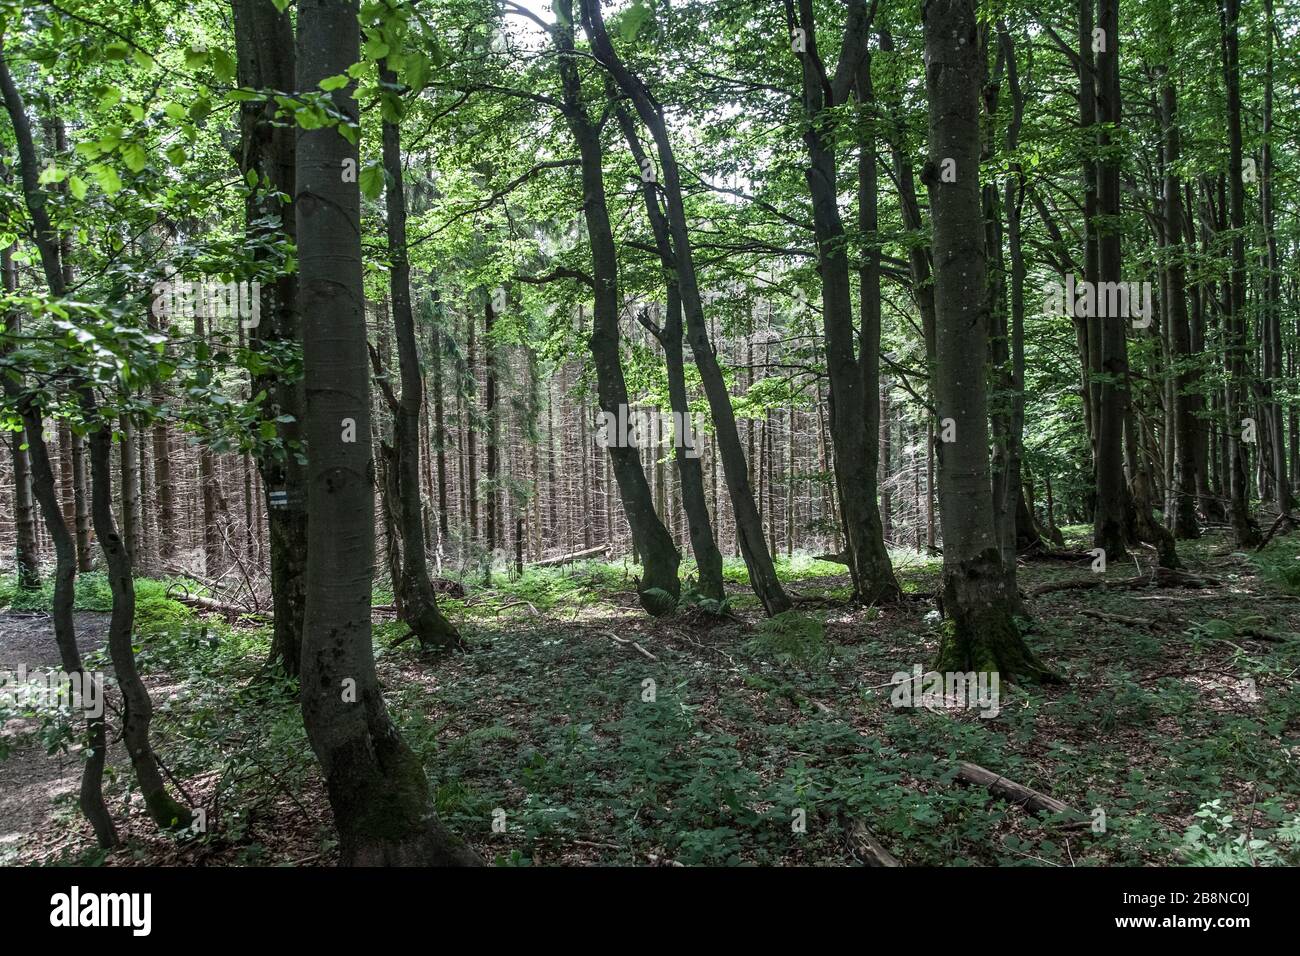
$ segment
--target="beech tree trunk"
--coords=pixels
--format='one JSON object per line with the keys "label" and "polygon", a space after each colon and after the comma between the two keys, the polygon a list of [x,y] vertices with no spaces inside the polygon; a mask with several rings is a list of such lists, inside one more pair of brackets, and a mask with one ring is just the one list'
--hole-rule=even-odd
{"label": "beech tree trunk", "polygon": [[[619,420],[619,408],[628,409],[629,401],[620,358],[619,339],[619,298],[617,284],[617,255],[610,223],[603,174],[603,153],[598,132],[582,105],[581,81],[574,52],[571,0],[556,0],[557,21],[556,40],[566,120],[579,149],[585,202],[583,208],[592,255],[594,304],[593,323],[589,344],[595,366],[601,411]],[[638,589],[642,606],[651,614],[663,614],[674,609],[681,593],[677,572],[681,556],[656,511],[637,447],[625,447],[618,436],[612,436],[607,449],[631,533],[633,548],[640,555],[645,573]]]}
{"label": "beech tree trunk", "polygon": [[1161,104],[1160,112],[1164,145],[1163,208],[1166,242],[1171,252],[1167,273],[1168,278],[1165,314],[1172,362],[1172,407],[1174,447],[1172,530],[1175,538],[1196,539],[1200,533],[1197,518],[1196,398],[1192,393],[1194,356],[1192,352],[1187,304],[1186,273],[1182,258],[1186,253],[1183,227],[1182,186],[1177,170],[1181,155],[1181,140],[1178,125],[1176,92],[1167,66],[1162,69]]}
{"label": "beech tree trunk", "polygon": [[[1096,344],[1095,355],[1091,356],[1092,367],[1099,380],[1094,386],[1096,397],[1096,456],[1094,532],[1094,546],[1103,549],[1110,564],[1126,557],[1130,506],[1124,467],[1124,424],[1128,407],[1127,316],[1095,315],[1087,320],[1090,324],[1090,346]],[[1106,152],[1096,166],[1097,184],[1097,210],[1098,282],[1123,282],[1120,213],[1120,158],[1112,148],[1114,135],[1108,129],[1120,123],[1118,0],[1099,0],[1097,25],[1100,30],[1101,46],[1096,55],[1096,119],[1099,126],[1098,143]]]}
{"label": "beech tree trunk", "polygon": [[[685,375],[682,308],[680,290],[674,278],[675,262],[667,220],[658,200],[654,182],[643,178],[642,187],[643,200],[652,229],[666,284],[666,312],[663,327],[659,329],[642,316],[642,322],[659,341],[664,350],[671,409],[685,429],[685,436],[674,436],[675,458],[681,483],[683,507],[687,514],[688,531],[697,567],[697,589],[702,596],[719,602],[725,598],[722,557],[716,540],[706,498],[701,459],[703,449],[696,447],[690,455],[685,442],[694,440]],[[625,109],[617,108],[616,114],[624,136],[639,168],[645,169],[648,161],[630,116]]]}
{"label": "beech tree trunk", "polygon": [[[301,379],[270,373],[253,378],[253,390],[268,395],[266,418],[273,418],[279,447],[262,447],[257,456],[268,521],[269,557],[273,610],[271,661],[291,675],[298,675],[305,613],[305,569],[308,526],[303,466],[300,462],[304,397]],[[268,182],[265,190],[250,195],[245,206],[249,232],[256,233],[258,219],[278,220],[278,231],[292,242],[297,232],[292,201],[278,198],[295,196],[295,130],[274,118],[274,107],[252,102],[241,104],[241,171],[254,171]],[[278,12],[272,0],[234,0],[233,7],[239,84],[256,89],[291,90],[295,88],[293,30],[288,12]],[[281,271],[273,282],[265,283],[261,289],[260,322],[249,331],[253,347],[277,351],[301,347],[301,320],[297,307],[298,276]],[[163,495],[163,469],[158,472],[160,500]],[[170,520],[164,503],[164,520]]]}
{"label": "beech tree trunk", "polygon": [[947,620],[935,670],[999,672],[1005,680],[1050,678],[1050,674],[1024,643],[1012,616],[1015,599],[1008,586],[1012,576],[1004,571],[993,524],[984,373],[988,348],[988,305],[980,179],[980,91],[984,74],[973,0],[929,0],[924,9],[927,96],[929,107],[929,155],[923,178],[928,187],[932,214],[935,273],[936,359],[931,381],[942,436],[946,429],[955,440],[939,443],[938,486],[944,549],[943,602]]}
{"label": "beech tree trunk", "polygon": [[670,233],[686,319],[687,335],[712,414],[718,450],[734,512],[738,543],[748,570],[751,584],[769,616],[788,610],[793,605],[780,584],[763,531],[763,526],[754,495],[730,397],[715,353],[710,343],[686,221],[680,176],[662,111],[645,84],[622,64],[608,36],[598,2],[580,0],[584,26],[597,59],[611,74],[623,93],[629,97],[656,144]]}
{"label": "beech tree trunk", "polygon": [[[865,69],[867,14],[864,0],[850,0],[843,42],[832,79],[828,77],[818,51],[812,0],[799,0],[797,25],[803,30],[802,95],[806,123],[803,136],[808,157],[805,175],[811,197],[821,283],[822,315],[829,389],[829,419],[847,560],[857,598],[867,605],[897,598],[900,593],[885,547],[877,499],[878,354],[879,342],[879,289],[878,260],[863,267],[865,282],[859,292],[863,319],[859,355],[855,350],[850,269],[844,228],[838,205],[837,167],[831,111],[847,102]],[[859,182],[860,217],[869,221],[874,203],[874,158],[868,171],[869,185]],[[874,370],[870,389],[865,378]]]}
{"label": "beech tree trunk", "polygon": [[[360,194],[356,178],[341,175],[346,168],[357,169],[358,149],[334,127],[296,130],[296,207],[309,459],[307,490],[308,526],[329,531],[308,537],[301,685],[303,714],[308,737],[322,768],[339,835],[342,862],[346,865],[479,864],[481,858],[442,826],[433,809],[424,770],[390,720],[375,671],[371,627],[371,597],[375,558],[374,463],[370,448],[370,403],[361,255]],[[296,89],[316,89],[322,79],[343,73],[361,58],[357,0],[299,0]],[[354,83],[332,93],[335,109],[354,123],[358,117]]]}
{"label": "beech tree trunk", "polygon": [[[423,375],[419,361],[414,318],[410,297],[410,268],[407,251],[406,202],[398,123],[382,122],[383,160],[386,176],[386,205],[391,307],[398,357],[401,393],[394,408],[394,467],[397,495],[393,500],[402,543],[400,579],[394,583],[402,595],[403,620],[417,636],[422,648],[460,646],[460,637],[452,623],[440,611],[428,569],[420,488],[420,418],[423,405]],[[380,71],[380,84],[390,90],[397,87],[397,75],[385,65]],[[493,478],[495,447],[489,442],[489,479]],[[495,509],[489,506],[489,540],[493,534]],[[494,381],[489,373],[489,403]]]}
{"label": "beech tree trunk", "polygon": [[1222,0],[1220,9],[1223,40],[1223,68],[1227,101],[1229,156],[1228,194],[1229,227],[1232,231],[1229,285],[1224,317],[1225,363],[1227,375],[1225,402],[1227,422],[1229,511],[1236,547],[1251,548],[1260,542],[1259,528],[1250,512],[1247,444],[1243,437],[1247,407],[1246,318],[1247,276],[1245,260],[1243,158],[1238,29],[1240,0]]}

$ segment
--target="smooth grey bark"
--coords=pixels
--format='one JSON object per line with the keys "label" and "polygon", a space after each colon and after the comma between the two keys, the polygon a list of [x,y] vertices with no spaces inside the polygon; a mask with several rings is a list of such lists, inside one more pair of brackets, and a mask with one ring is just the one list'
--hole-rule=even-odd
{"label": "smooth grey bark", "polygon": [[1267,272],[1263,285],[1265,307],[1261,318],[1262,358],[1260,390],[1270,447],[1275,502],[1280,513],[1289,515],[1295,509],[1295,498],[1291,488],[1286,448],[1286,430],[1282,403],[1276,398],[1276,389],[1283,387],[1283,347],[1281,331],[1281,278],[1276,225],[1275,168],[1272,142],[1275,130],[1274,115],[1274,44],[1275,22],[1273,0],[1265,0],[1265,21],[1266,53],[1262,138],[1262,166],[1260,178],[1261,206],[1266,251],[1265,260]]}
{"label": "smooth grey bark", "polygon": [[[1090,333],[1090,356],[1095,377],[1096,476],[1093,546],[1104,549],[1111,564],[1127,556],[1130,502],[1124,467],[1124,425],[1129,403],[1126,318],[1113,316],[1088,318]],[[1123,267],[1120,216],[1121,158],[1113,148],[1113,129],[1121,122],[1118,0],[1100,0],[1097,23],[1105,44],[1096,55],[1096,118],[1098,125],[1098,142],[1103,158],[1096,163],[1098,217],[1096,223],[1099,282],[1121,282]]]}
{"label": "smooth grey bark", "polygon": [[712,414],[717,444],[734,513],[737,541],[748,570],[750,582],[768,615],[775,615],[793,607],[777,576],[749,478],[747,464],[727,387],[709,337],[687,225],[679,171],[663,112],[646,84],[625,66],[610,41],[598,2],[580,0],[583,24],[597,60],[609,71],[624,95],[628,96],[655,143],[671,239],[676,259],[677,277],[685,311],[687,335]]}
{"label": "smooth grey bark", "polygon": [[1228,444],[1229,511],[1235,544],[1240,548],[1253,547],[1260,541],[1259,529],[1250,511],[1248,467],[1248,452],[1242,434],[1247,392],[1247,366],[1245,353],[1248,346],[1246,319],[1247,279],[1244,230],[1245,224],[1243,174],[1243,156],[1238,25],[1241,0],[1221,0],[1220,9],[1223,57],[1223,74],[1226,89],[1229,151],[1228,198],[1228,225],[1231,230],[1231,261],[1225,310],[1223,314],[1225,363],[1227,379],[1225,390],[1226,429]]}
{"label": "smooth grey bark", "polygon": [[[420,487],[420,418],[423,405],[423,372],[420,366],[410,294],[410,267],[407,249],[407,215],[399,124],[386,121],[382,122],[382,156],[386,177],[386,225],[388,246],[391,308],[398,358],[401,393],[393,407],[396,496],[394,500],[397,522],[403,546],[400,575],[397,585],[402,593],[403,619],[424,648],[462,646],[457,630],[440,610],[428,568]],[[396,74],[385,64],[380,70],[380,85],[393,92],[398,87]],[[494,447],[489,446],[489,469],[493,466]],[[489,540],[491,535],[492,510],[489,511]],[[489,395],[493,380],[489,374]]]}
{"label": "smooth grey bark", "polygon": [[1196,412],[1199,401],[1192,391],[1194,358],[1192,353],[1187,300],[1186,274],[1183,259],[1189,249],[1184,243],[1182,185],[1177,169],[1181,156],[1181,138],[1178,124],[1177,95],[1168,67],[1161,67],[1160,117],[1163,135],[1165,167],[1162,180],[1165,239],[1170,253],[1167,274],[1166,318],[1171,356],[1172,410],[1175,458],[1171,494],[1173,505],[1172,528],[1175,538],[1194,539],[1200,535],[1196,510],[1197,499]]}
{"label": "smooth grey bark", "polygon": [[[642,195],[664,274],[666,289],[666,313],[662,327],[655,324],[643,313],[638,318],[664,348],[670,407],[688,432],[684,439],[675,441],[675,457],[681,485],[683,506],[687,514],[688,530],[698,574],[697,589],[702,596],[717,601],[725,600],[725,585],[722,572],[723,562],[715,537],[708,509],[700,457],[686,453],[685,440],[694,438],[693,429],[689,428],[690,414],[683,350],[683,324],[680,291],[675,279],[675,261],[667,219],[660,205],[653,180],[642,178]],[[618,107],[615,114],[638,168],[644,169],[648,160],[635,129],[632,119],[625,109]]]}
{"label": "smooth grey bark", "polygon": [[[433,810],[423,766],[391,722],[376,675],[371,632],[371,596],[375,561],[374,464],[370,442],[370,398],[362,274],[359,185],[343,171],[357,168],[358,149],[333,126],[296,130],[296,208],[300,287],[298,303],[303,324],[308,464],[307,503],[309,527],[326,530],[308,535],[305,622],[302,648],[301,699],[306,732],[323,772],[340,839],[341,860],[346,865],[477,865],[482,858],[444,827]],[[299,0],[295,88],[316,90],[321,79],[343,73],[361,58],[357,0]],[[336,111],[353,123],[358,117],[354,83],[331,94]]]}
{"label": "smooth grey bark", "polygon": [[[627,408],[629,400],[620,357],[619,322],[618,265],[603,176],[603,153],[599,131],[587,114],[582,102],[581,80],[574,51],[574,31],[571,0],[555,0],[557,20],[554,35],[557,49],[565,118],[579,150],[584,194],[583,210],[592,257],[594,306],[592,331],[588,341],[596,372],[598,398],[602,411],[618,418],[620,407]],[[681,556],[656,510],[637,447],[623,447],[618,441],[611,441],[607,450],[631,533],[634,551],[640,555],[645,573],[638,590],[642,606],[651,614],[665,614],[676,606],[680,593],[678,570]]]}
{"label": "smooth grey bark", "polygon": [[[136,668],[133,646],[135,598],[132,562],[125,543],[118,531],[113,512],[111,459],[112,432],[109,420],[100,420],[90,433],[88,442],[91,476],[91,510],[95,533],[103,553],[112,600],[108,642],[115,678],[123,697],[122,735],[150,817],[160,828],[188,827],[192,813],[168,794],[149,734],[153,711],[151,697]],[[84,384],[78,391],[84,415],[92,421],[101,416],[90,387]]]}
{"label": "smooth grey bark", "polygon": [[[1012,575],[1004,571],[993,522],[988,439],[987,400],[984,376],[988,351],[988,304],[980,178],[980,89],[984,73],[973,0],[929,0],[924,9],[927,97],[929,108],[929,152],[923,178],[929,190],[933,231],[936,349],[932,386],[939,422],[951,424],[954,441],[939,443],[938,485],[944,548],[943,608],[947,618],[936,670],[997,671],[1006,679],[1051,679],[1051,675],[1024,643],[1013,617]],[[946,182],[940,172],[947,165],[956,175]]]}
{"label": "smooth grey bark", "polygon": [[[829,76],[818,52],[813,0],[798,0],[797,19],[792,0],[787,1],[787,17],[803,31],[802,71],[803,137],[808,158],[805,175],[811,199],[821,282],[822,313],[829,392],[829,414],[835,473],[846,543],[845,552],[857,599],[868,604],[897,599],[901,593],[885,547],[877,500],[878,382],[867,388],[867,366],[873,362],[878,380],[879,286],[877,258],[873,291],[869,264],[866,287],[861,290],[863,330],[855,353],[850,266],[844,225],[838,207],[838,176],[832,111],[848,102],[863,72],[869,16],[864,0],[850,0],[843,40],[833,77]],[[874,196],[860,196],[860,201],[874,202]],[[874,324],[865,317],[872,310],[876,317]]]}

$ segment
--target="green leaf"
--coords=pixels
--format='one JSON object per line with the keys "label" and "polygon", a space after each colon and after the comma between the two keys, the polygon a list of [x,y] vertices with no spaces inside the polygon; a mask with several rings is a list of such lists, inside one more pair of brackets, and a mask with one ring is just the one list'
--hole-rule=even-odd
{"label": "green leaf", "polygon": [[383,190],[385,180],[383,168],[377,164],[369,164],[360,172],[359,183],[363,195],[371,199],[377,198]]}
{"label": "green leaf", "polygon": [[348,85],[350,79],[346,73],[342,73],[322,79],[318,85],[321,90],[328,92],[340,89]]}
{"label": "green leaf", "polygon": [[147,162],[147,154],[145,150],[140,144],[133,142],[126,145],[122,151],[123,159],[127,166],[132,172],[137,173],[143,170]]}
{"label": "green leaf", "polygon": [[69,190],[72,196],[78,201],[84,200],[88,191],[88,185],[85,180],[78,176],[74,175],[69,178]]}
{"label": "green leaf", "polygon": [[226,83],[234,83],[237,73],[236,61],[223,49],[217,49],[211,52],[210,60],[215,74],[220,81]]}
{"label": "green leaf", "polygon": [[52,163],[45,167],[38,178],[38,182],[43,185],[55,184],[63,181],[67,176],[67,171]]}
{"label": "green leaf", "polygon": [[427,85],[430,72],[430,63],[428,58],[422,54],[418,53],[408,56],[403,75],[403,80],[412,91],[418,93]]}
{"label": "green leaf", "polygon": [[170,147],[166,150],[166,155],[169,161],[176,166],[184,165],[188,155],[186,149],[181,144],[177,144]]}
{"label": "green leaf", "polygon": [[101,189],[110,196],[115,194],[122,189],[122,181],[115,169],[102,163],[98,163],[91,166],[89,170],[94,176]]}
{"label": "green leaf", "polygon": [[404,107],[401,98],[390,92],[385,92],[381,97],[381,116],[385,123],[400,124],[404,112]]}

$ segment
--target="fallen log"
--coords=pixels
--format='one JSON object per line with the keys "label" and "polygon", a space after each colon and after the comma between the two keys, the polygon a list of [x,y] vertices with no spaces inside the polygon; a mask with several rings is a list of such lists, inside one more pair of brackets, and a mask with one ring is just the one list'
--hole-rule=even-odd
{"label": "fallen log", "polygon": [[1284,512],[1280,513],[1255,550],[1258,552],[1262,551],[1268,545],[1279,529],[1285,526],[1284,534],[1295,528],[1297,525],[1296,519],[1291,516],[1289,512]]}
{"label": "fallen log", "polygon": [[1194,575],[1186,572],[1157,567],[1153,574],[1145,574],[1117,580],[1108,580],[1103,576],[1050,583],[1037,586],[1028,592],[1031,597],[1068,590],[1107,589],[1138,589],[1150,587],[1163,587],[1212,588],[1220,586],[1220,582],[1216,579]]}
{"label": "fallen log", "polygon": [[874,836],[864,823],[855,820],[849,834],[850,847],[856,858],[869,867],[901,867],[900,863]]}
{"label": "fallen log", "polygon": [[254,617],[269,619],[267,615],[261,612],[253,611],[239,606],[221,602],[208,597],[181,592],[168,594],[169,598],[182,604],[205,612],[221,614],[232,620],[239,617]]}
{"label": "fallen log", "polygon": [[1064,815],[1083,819],[1083,815],[1059,800],[1017,783],[973,763],[962,761],[958,763],[957,780],[984,788],[993,795],[1035,813]]}
{"label": "fallen log", "polygon": [[1084,609],[1079,612],[1084,615],[1105,621],[1109,621],[1135,627],[1156,627],[1165,622],[1116,614],[1089,609]]}
{"label": "fallen log", "polygon": [[844,565],[848,566],[849,562],[846,554],[823,554],[814,556],[813,560]]}
{"label": "fallen log", "polygon": [[595,547],[533,562],[533,567],[552,567],[559,566],[588,558],[608,556],[609,544],[603,544]]}

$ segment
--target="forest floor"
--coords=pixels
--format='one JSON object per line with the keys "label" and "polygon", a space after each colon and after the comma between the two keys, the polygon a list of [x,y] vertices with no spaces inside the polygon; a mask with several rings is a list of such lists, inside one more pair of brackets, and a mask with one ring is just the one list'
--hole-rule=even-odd
{"label": "forest floor", "polygon": [[[1139,573],[1132,564],[1105,572],[1106,587],[1032,593],[1052,581],[1096,580],[1089,561],[1028,561],[1019,568],[1028,613],[1026,640],[1066,681],[1049,686],[1001,686],[998,714],[937,699],[915,708],[891,704],[893,675],[928,668],[938,648],[939,624],[928,596],[938,585],[939,563],[907,551],[895,555],[899,578],[913,598],[881,609],[851,606],[843,568],[797,557],[780,563],[797,610],[766,621],[743,583],[744,567],[729,565],[729,616],[719,617],[695,606],[652,620],[638,608],[629,571],[600,563],[537,571],[445,603],[469,644],[467,653],[422,657],[390,615],[375,622],[378,666],[393,716],[427,767],[438,811],[487,858],[506,865],[855,864],[862,844],[850,835],[861,824],[904,865],[1278,864],[1300,862],[1300,537],[1278,538],[1259,556],[1235,552],[1221,535],[1179,544],[1183,562],[1207,587],[1115,586]],[[8,758],[0,761],[0,862],[143,864],[323,864],[335,860],[327,800],[305,739],[292,683],[264,672],[266,629],[201,622],[156,594],[142,600],[139,662],[154,695],[156,747],[188,802],[205,808],[209,827],[200,835],[159,834],[143,816],[119,748],[111,752],[106,791],[128,846],[105,858],[75,809],[76,757],[44,755],[41,715],[4,715]],[[57,661],[47,618],[0,610],[0,667]],[[958,761],[968,761],[1064,802],[1078,814],[1042,818],[957,779]],[[81,614],[78,621],[88,647],[103,633],[104,615]]]}

